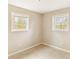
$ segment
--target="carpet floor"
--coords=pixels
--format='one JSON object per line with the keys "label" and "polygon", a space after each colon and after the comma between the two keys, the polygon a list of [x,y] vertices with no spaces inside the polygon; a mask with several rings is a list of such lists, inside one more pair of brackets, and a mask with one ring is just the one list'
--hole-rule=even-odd
{"label": "carpet floor", "polygon": [[43,44],[40,45],[28,50],[29,51],[25,51],[18,54],[14,55],[8,58],[11,59],[70,59],[70,55],[69,57],[70,54],[56,49],[54,48],[48,47],[50,46],[42,45]]}

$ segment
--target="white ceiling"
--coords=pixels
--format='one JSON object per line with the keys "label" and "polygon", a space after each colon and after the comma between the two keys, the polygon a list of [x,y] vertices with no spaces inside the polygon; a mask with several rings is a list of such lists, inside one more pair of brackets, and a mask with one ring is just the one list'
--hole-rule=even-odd
{"label": "white ceiling", "polygon": [[63,8],[69,7],[69,2],[70,4],[69,0],[40,0],[40,3],[39,0],[8,0],[9,4],[10,4],[20,7],[30,10],[41,13],[44,13],[52,11]]}

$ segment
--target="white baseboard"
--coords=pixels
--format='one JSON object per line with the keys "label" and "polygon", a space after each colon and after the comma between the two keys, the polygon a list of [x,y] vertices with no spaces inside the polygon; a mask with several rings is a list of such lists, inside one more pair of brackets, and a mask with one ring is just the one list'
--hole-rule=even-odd
{"label": "white baseboard", "polygon": [[20,53],[24,51],[32,48],[41,44],[46,45],[59,50],[65,52],[70,53],[69,50],[63,49],[64,48],[59,48],[59,47],[48,44],[44,43],[39,43],[37,44],[36,44],[28,48],[23,49],[15,52],[8,55],[9,57],[18,53]]}
{"label": "white baseboard", "polygon": [[56,46],[44,43],[43,44],[51,47],[59,50],[67,53],[70,53],[70,51],[66,49],[61,48]]}
{"label": "white baseboard", "polygon": [[17,51],[8,55],[8,57],[9,57],[16,54],[24,51],[32,48],[41,44],[43,43],[39,43],[37,44],[36,44],[30,47]]}

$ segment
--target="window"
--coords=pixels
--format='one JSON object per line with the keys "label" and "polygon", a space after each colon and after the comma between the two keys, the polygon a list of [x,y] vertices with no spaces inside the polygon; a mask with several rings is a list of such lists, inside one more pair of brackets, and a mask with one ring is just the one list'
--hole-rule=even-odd
{"label": "window", "polygon": [[52,19],[52,27],[53,31],[68,31],[69,29],[68,20],[69,20],[67,16],[53,16]]}
{"label": "window", "polygon": [[12,19],[11,24],[11,29],[12,33],[14,31],[28,31],[29,29],[29,16],[22,14],[16,13],[12,13],[12,17],[11,21]]}

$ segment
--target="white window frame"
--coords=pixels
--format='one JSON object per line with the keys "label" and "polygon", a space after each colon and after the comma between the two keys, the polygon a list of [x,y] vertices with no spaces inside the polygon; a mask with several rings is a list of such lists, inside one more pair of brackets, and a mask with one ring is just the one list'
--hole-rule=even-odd
{"label": "white window frame", "polygon": [[[52,31],[69,31],[69,20],[68,16],[63,16],[59,15],[61,16],[57,15],[56,16],[52,16]],[[55,21],[56,17],[63,17],[65,19],[66,17],[67,23],[67,27],[64,29],[59,29],[54,26],[56,26]]]}
{"label": "white window frame", "polygon": [[[29,31],[29,18],[31,17],[27,16],[29,15],[23,14],[12,12],[11,15],[11,32],[20,31]],[[26,17],[27,18],[26,23],[26,28],[24,29],[16,29],[13,27],[14,25],[13,21],[15,20],[13,18],[15,17],[24,17],[25,18]]]}

